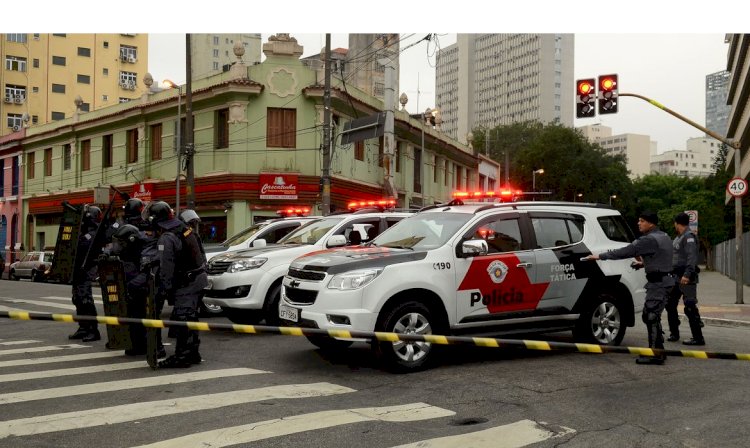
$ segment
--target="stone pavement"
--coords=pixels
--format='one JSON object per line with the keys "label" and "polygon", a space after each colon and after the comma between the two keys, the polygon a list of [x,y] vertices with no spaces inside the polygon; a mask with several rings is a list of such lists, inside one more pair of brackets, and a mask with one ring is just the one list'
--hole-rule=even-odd
{"label": "stone pavement", "polygon": [[[697,293],[698,299],[698,306],[702,319],[706,325],[737,326],[750,326],[750,286],[744,285],[743,290],[743,300],[745,304],[736,304],[736,281],[718,272],[705,270],[705,266],[701,266]],[[678,307],[682,321],[686,319],[682,311],[682,302]],[[662,316],[666,322],[666,312]]]}

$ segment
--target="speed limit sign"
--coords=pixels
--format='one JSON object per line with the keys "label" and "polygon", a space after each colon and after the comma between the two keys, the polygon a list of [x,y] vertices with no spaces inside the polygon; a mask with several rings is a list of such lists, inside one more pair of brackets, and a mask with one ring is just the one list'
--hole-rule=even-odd
{"label": "speed limit sign", "polygon": [[743,178],[735,177],[728,182],[726,189],[729,194],[734,197],[741,197],[748,193],[748,181]]}

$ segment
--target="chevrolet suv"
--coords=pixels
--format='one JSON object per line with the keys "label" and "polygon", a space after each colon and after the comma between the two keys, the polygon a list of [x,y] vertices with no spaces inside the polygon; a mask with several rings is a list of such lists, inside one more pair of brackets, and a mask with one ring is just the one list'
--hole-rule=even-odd
{"label": "chevrolet suv", "polygon": [[267,325],[275,325],[279,323],[278,305],[280,300],[281,282],[289,267],[289,263],[300,256],[330,248],[358,245],[371,239],[411,214],[406,212],[386,211],[375,212],[371,209],[363,209],[353,213],[332,215],[311,221],[288,234],[276,244],[257,248],[252,248],[216,255],[208,263],[208,284],[203,300],[206,304],[220,306],[228,318],[234,323],[253,324],[264,318]]}
{"label": "chevrolet suv", "polygon": [[[603,263],[580,260],[584,256],[624,246],[635,238],[619,212],[605,205],[556,202],[533,202],[466,204],[454,201],[445,205],[433,206],[410,217],[361,248],[311,253],[292,262],[284,279],[279,313],[285,325],[335,330],[451,335],[501,335],[572,329],[576,341],[618,345],[644,305],[646,274],[630,267],[627,260]],[[372,347],[376,356],[391,370],[410,371],[422,369],[435,360],[434,347],[426,342],[383,342],[372,340]],[[330,350],[348,347],[353,340],[309,336],[310,341],[321,348]]]}

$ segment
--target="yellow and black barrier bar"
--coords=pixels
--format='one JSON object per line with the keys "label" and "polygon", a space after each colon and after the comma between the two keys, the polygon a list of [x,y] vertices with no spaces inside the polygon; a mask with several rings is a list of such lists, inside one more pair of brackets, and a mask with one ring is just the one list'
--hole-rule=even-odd
{"label": "yellow and black barrier bar", "polygon": [[711,352],[694,350],[661,350],[642,347],[627,347],[590,344],[476,337],[408,334],[341,330],[327,330],[311,328],[209,323],[205,322],[189,322],[105,316],[90,316],[12,311],[0,311],[0,318],[9,318],[15,320],[41,320],[71,323],[78,322],[95,322],[108,325],[121,325],[138,324],[151,328],[187,327],[188,329],[200,331],[220,331],[250,334],[277,334],[291,336],[322,336],[346,339],[375,339],[385,342],[426,342],[441,345],[470,345],[482,347],[522,349],[540,351],[563,351],[585,353],[617,353],[648,356],[656,356],[664,354],[668,356],[704,359],[721,359],[750,361],[750,353]]}

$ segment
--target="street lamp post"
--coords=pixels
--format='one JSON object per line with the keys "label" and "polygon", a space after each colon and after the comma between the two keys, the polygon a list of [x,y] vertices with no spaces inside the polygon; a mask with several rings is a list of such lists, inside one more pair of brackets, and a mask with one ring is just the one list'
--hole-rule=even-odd
{"label": "street lamp post", "polygon": [[176,132],[175,145],[177,156],[177,167],[176,184],[175,215],[179,217],[180,207],[180,183],[182,159],[181,136],[181,106],[182,86],[176,84],[170,80],[164,80],[163,83],[169,87],[178,89],[178,104],[177,115]]}
{"label": "street lamp post", "polygon": [[536,192],[535,180],[536,174],[544,174],[544,169],[538,169],[533,171],[532,172],[532,191],[535,192]]}
{"label": "street lamp post", "polygon": [[612,203],[612,200],[617,198],[617,195],[610,195],[609,198],[609,204],[611,207]]}

